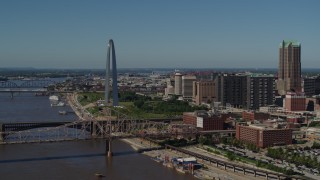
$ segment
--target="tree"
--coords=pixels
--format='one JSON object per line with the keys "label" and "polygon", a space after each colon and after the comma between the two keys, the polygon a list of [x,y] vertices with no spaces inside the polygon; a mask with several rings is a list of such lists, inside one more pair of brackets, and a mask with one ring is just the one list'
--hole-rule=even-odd
{"label": "tree", "polygon": [[311,148],[314,149],[320,149],[320,143],[314,142]]}
{"label": "tree", "polygon": [[308,102],[306,110],[309,111],[314,111],[314,101],[309,100],[309,102]]}
{"label": "tree", "polygon": [[236,157],[232,152],[228,152],[227,154],[227,158],[232,161],[233,161],[237,158]]}
{"label": "tree", "polygon": [[203,136],[200,136],[198,142],[202,145],[207,144],[208,140],[207,137]]}
{"label": "tree", "polygon": [[134,101],[134,105],[139,108],[140,108],[144,105],[144,101],[142,100],[136,100],[138,101]]}

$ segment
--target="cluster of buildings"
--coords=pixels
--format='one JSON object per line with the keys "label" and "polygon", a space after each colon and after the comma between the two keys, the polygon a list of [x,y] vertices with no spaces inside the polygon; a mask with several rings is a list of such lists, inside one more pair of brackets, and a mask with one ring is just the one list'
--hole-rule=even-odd
{"label": "cluster of buildings", "polygon": [[233,112],[224,110],[222,111],[202,111],[188,112],[183,113],[183,122],[186,124],[190,124],[195,126],[201,131],[215,131],[219,130],[232,129],[236,129],[236,138],[247,143],[253,144],[259,147],[263,148],[278,145],[285,145],[292,144],[293,138],[293,129],[300,127],[300,125],[306,123],[306,119],[302,116],[283,115],[283,119],[279,118],[275,118],[275,116],[268,113],[252,111],[243,111]]}
{"label": "cluster of buildings", "polygon": [[195,105],[207,104],[211,105],[215,102],[220,102],[224,106],[230,105],[234,107],[249,109],[258,109],[262,106],[273,105],[275,98],[275,77],[272,75],[245,73],[212,73],[209,79],[202,79],[194,75],[183,75],[180,73],[175,73],[174,78],[167,79],[167,86],[165,89],[165,97],[169,97],[171,95],[176,95],[185,100],[192,101]]}
{"label": "cluster of buildings", "polygon": [[[301,73],[301,43],[294,41],[283,41],[279,47],[279,67],[277,75],[273,75],[249,73],[213,73],[205,78],[201,76],[191,75],[184,75],[180,73],[175,73],[173,78],[167,79],[167,86],[165,90],[165,96],[176,95],[197,105],[206,104],[211,107],[215,107],[216,104],[220,104],[227,109],[231,107],[243,110],[240,114],[230,113],[225,114],[218,110],[207,112],[200,111],[183,113],[183,119],[184,123],[195,125],[200,130],[223,130],[227,127],[236,128],[236,139],[264,148],[276,145],[285,145],[292,144],[294,133],[292,132],[297,130],[302,126],[308,126],[311,117],[315,117],[320,111],[320,94],[320,77],[302,78]],[[315,138],[316,134],[320,136],[320,129],[306,129],[304,135]]]}
{"label": "cluster of buildings", "polygon": [[257,110],[261,107],[276,105],[282,108],[286,111],[314,111],[318,110],[319,102],[319,97],[314,96],[320,93],[320,77],[308,77],[302,80],[301,73],[301,44],[296,41],[283,41],[279,47],[279,66],[277,75],[250,73],[216,73],[212,72],[208,74],[184,74],[177,72],[166,80],[166,86],[164,92],[164,97],[168,98],[173,95],[178,96],[182,99],[192,102],[196,105],[205,104],[209,106],[216,102],[220,102],[222,106],[227,106],[253,110]]}
{"label": "cluster of buildings", "polygon": [[[157,94],[162,95],[166,86],[166,80],[167,74],[151,73],[153,74],[145,73],[119,73],[117,80],[118,91],[130,91],[140,93],[146,95],[153,94]],[[74,78],[69,82],[70,86],[73,86],[73,90],[86,91],[105,91],[105,79],[99,76],[87,76],[83,77]],[[110,84],[112,84],[112,79],[110,79]]]}
{"label": "cluster of buildings", "polygon": [[[251,73],[247,72],[237,73],[208,72],[188,73],[176,72],[172,75],[152,73],[154,74],[120,74],[117,79],[119,91],[132,91],[141,93],[146,95],[151,94],[163,95],[164,100],[177,96],[179,100],[184,100],[196,105],[200,105],[204,104],[211,108],[211,111],[184,112],[183,116],[183,122],[187,124],[191,124],[203,131],[231,129],[236,129],[236,138],[243,141],[254,144],[259,147],[267,147],[275,145],[292,144],[293,129],[297,129],[304,125],[308,125],[309,119],[308,115],[313,116],[317,114],[320,118],[320,77],[312,77],[302,78],[301,73],[301,43],[294,41],[283,41],[279,47],[279,66],[277,75]],[[77,80],[85,89],[91,89],[99,91],[104,89],[104,79],[88,78],[84,81]],[[310,129],[307,134],[312,135],[320,135],[320,130],[314,129]],[[307,112],[319,112],[311,114]]]}

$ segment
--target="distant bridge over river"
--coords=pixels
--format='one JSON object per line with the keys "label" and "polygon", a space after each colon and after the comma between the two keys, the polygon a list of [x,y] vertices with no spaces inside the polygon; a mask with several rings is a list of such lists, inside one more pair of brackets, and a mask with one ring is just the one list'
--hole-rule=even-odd
{"label": "distant bridge over river", "polygon": [[13,98],[15,93],[42,93],[46,94],[59,93],[71,93],[74,91],[67,91],[51,90],[55,88],[49,88],[48,90],[48,87],[52,86],[56,86],[57,82],[54,81],[49,79],[37,79],[33,80],[29,80],[13,81],[0,81],[0,93],[10,93],[11,97],[12,98]]}
{"label": "distant bridge over river", "polygon": [[18,89],[21,88],[32,88],[47,87],[52,85],[56,85],[58,83],[54,81],[49,79],[36,79],[34,80],[23,80],[19,81],[20,83],[12,81],[0,81],[0,88]]}

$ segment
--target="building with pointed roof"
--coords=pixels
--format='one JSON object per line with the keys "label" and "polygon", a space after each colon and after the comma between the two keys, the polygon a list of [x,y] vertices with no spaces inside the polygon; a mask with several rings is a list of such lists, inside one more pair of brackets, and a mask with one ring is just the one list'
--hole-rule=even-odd
{"label": "building with pointed roof", "polygon": [[285,95],[287,91],[300,92],[302,91],[301,84],[301,43],[296,41],[290,41],[292,40],[286,41],[285,40],[280,43],[279,50],[279,62],[278,77],[277,86],[278,94],[283,95]]}

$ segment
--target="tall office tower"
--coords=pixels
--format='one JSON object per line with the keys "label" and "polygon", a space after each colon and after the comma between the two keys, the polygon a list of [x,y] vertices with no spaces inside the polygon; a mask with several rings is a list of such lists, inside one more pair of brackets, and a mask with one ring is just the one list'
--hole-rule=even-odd
{"label": "tall office tower", "polygon": [[301,92],[302,88],[301,87],[301,45],[299,42],[295,41],[284,41],[280,44],[279,51],[279,65],[278,74],[277,89],[279,94],[281,95],[285,95],[287,91]]}
{"label": "tall office tower", "polygon": [[303,90],[305,94],[305,96],[309,97],[315,95],[316,83],[316,77],[307,77],[303,79]]}
{"label": "tall office tower", "polygon": [[255,74],[243,73],[237,74],[221,74],[215,78],[215,82],[217,87],[215,91],[216,91],[217,100],[221,102],[225,106],[229,104],[234,107],[244,108],[249,109],[259,109],[259,107],[274,104],[275,96],[275,77],[270,75]]}
{"label": "tall office tower", "polygon": [[193,94],[193,82],[196,81],[196,76],[190,75],[185,75],[187,76],[182,76],[182,93],[183,99],[189,100],[187,99],[190,99],[191,101]]}
{"label": "tall office tower", "polygon": [[247,82],[248,82],[246,74],[222,74],[218,76],[217,76],[215,80],[215,83],[216,81],[218,87],[216,91],[218,91],[216,93],[218,97],[218,101],[219,101],[225,106],[228,104],[232,105],[233,107],[246,108],[248,104],[247,99],[247,95],[248,89]]}
{"label": "tall office tower", "polygon": [[175,73],[175,95],[182,95],[182,74],[180,73]]}
{"label": "tall office tower", "polygon": [[315,81],[315,95],[320,95],[320,76],[318,76]]}
{"label": "tall office tower", "polygon": [[272,75],[255,74],[251,74],[249,75],[248,76],[247,83],[248,87],[247,96],[248,100],[247,101],[247,109],[255,109],[253,110],[259,109],[259,107],[267,106],[269,105],[273,105],[275,100],[275,77]]}

